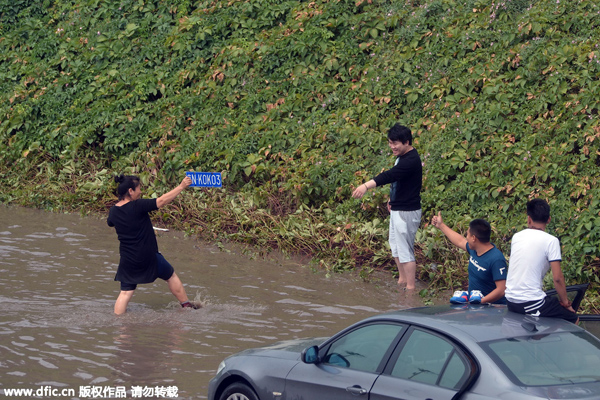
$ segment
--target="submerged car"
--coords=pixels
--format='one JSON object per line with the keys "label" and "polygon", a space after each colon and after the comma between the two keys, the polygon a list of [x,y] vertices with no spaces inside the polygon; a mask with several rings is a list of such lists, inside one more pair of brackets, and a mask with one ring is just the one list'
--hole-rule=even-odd
{"label": "submerged car", "polygon": [[[538,318],[509,312],[505,306],[464,304],[427,307],[386,313],[367,318],[347,328],[328,339],[313,339],[284,342],[263,348],[246,350],[224,360],[209,385],[208,400],[334,400],[362,398],[372,400],[413,399],[452,400],[456,399],[477,400],[505,399],[510,400],[549,399],[600,399],[600,340],[581,327],[560,319]],[[572,302],[577,306],[581,300],[581,296]],[[582,290],[573,290],[577,297]]]}

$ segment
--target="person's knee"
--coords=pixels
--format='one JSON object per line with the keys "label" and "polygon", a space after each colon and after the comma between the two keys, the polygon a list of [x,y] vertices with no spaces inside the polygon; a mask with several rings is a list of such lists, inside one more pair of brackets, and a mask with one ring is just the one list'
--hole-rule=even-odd
{"label": "person's knee", "polygon": [[121,291],[119,295],[118,300],[120,299],[122,300],[126,300],[128,301],[133,296],[134,292],[134,290],[121,290]]}
{"label": "person's knee", "polygon": [[175,272],[174,269],[168,261],[159,253],[157,253],[157,276],[161,279],[167,281],[173,276]]}

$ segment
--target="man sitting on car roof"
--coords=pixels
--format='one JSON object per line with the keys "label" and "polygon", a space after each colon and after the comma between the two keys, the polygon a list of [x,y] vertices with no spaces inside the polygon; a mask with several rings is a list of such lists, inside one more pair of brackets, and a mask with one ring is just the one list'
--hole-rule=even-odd
{"label": "man sitting on car roof", "polygon": [[[516,233],[512,238],[510,259],[505,292],[508,309],[514,312],[534,316],[562,318],[574,323],[578,323],[578,318],[567,296],[565,280],[561,268],[561,251],[559,239],[544,231],[550,220],[550,206],[544,199],[535,199],[527,202],[527,222],[528,228]],[[543,278],[551,268],[554,284],[558,297],[547,296],[543,290]]]}
{"label": "man sitting on car roof", "polygon": [[505,304],[506,300],[504,296],[507,268],[505,257],[495,245],[490,242],[491,230],[490,224],[482,219],[475,219],[471,221],[465,237],[450,228],[444,223],[440,211],[432,220],[432,224],[441,230],[455,246],[468,252],[470,257],[468,267],[469,284],[468,292],[460,290],[455,292],[449,302],[456,304],[465,303],[492,303]]}

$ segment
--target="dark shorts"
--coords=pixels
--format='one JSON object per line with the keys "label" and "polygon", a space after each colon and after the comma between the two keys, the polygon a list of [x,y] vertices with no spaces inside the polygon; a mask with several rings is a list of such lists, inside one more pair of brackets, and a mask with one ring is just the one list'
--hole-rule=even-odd
{"label": "dark shorts", "polygon": [[[158,277],[166,281],[171,278],[174,272],[174,269],[161,253],[156,253],[157,265],[157,271]],[[129,291],[137,289],[137,284],[133,284],[121,282],[121,291]]]}
{"label": "dark shorts", "polygon": [[507,306],[508,310],[513,312],[527,315],[540,317],[561,318],[573,323],[577,322],[578,318],[577,314],[570,311],[561,305],[557,297],[551,296],[547,296],[543,299],[522,303],[513,303],[507,300]]}

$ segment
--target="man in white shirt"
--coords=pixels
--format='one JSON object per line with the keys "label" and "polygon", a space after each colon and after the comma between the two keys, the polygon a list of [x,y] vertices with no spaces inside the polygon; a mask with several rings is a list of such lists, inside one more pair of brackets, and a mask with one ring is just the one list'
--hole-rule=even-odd
{"label": "man in white shirt", "polygon": [[[562,318],[574,323],[578,323],[578,318],[567,296],[565,280],[561,268],[561,252],[559,239],[545,232],[546,227],[550,220],[550,207],[546,201],[541,199],[534,199],[527,203],[527,222],[528,228],[516,233],[512,239],[505,295],[509,311],[533,316]],[[551,269],[555,288],[559,298],[547,296],[543,290],[543,277]]]}

